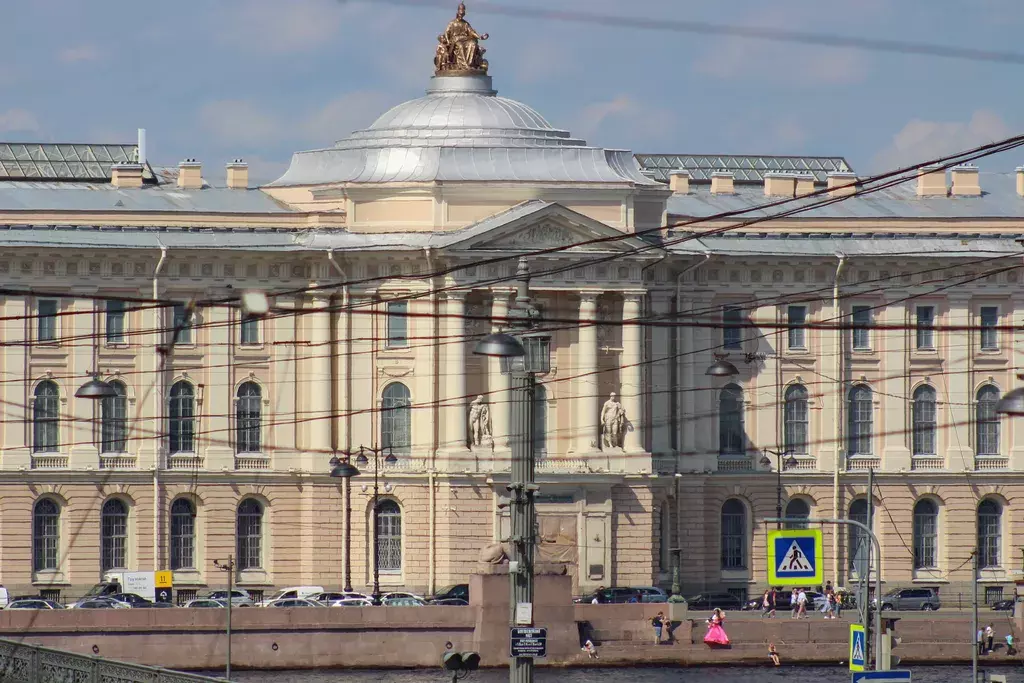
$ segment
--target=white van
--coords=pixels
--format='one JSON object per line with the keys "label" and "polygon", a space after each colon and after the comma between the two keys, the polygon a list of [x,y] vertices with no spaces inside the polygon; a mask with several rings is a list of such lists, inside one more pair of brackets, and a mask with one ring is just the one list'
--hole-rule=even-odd
{"label": "white van", "polygon": [[6,609],[10,602],[8,590],[0,584],[0,609]]}
{"label": "white van", "polygon": [[270,597],[263,600],[259,606],[266,606],[275,601],[285,599],[310,599],[326,590],[321,586],[293,586],[280,589]]}

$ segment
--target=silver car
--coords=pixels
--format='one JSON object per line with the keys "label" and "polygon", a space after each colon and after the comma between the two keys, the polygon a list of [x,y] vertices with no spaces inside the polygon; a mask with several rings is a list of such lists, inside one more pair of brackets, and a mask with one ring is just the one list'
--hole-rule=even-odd
{"label": "silver car", "polygon": [[[245,589],[233,589],[231,592],[231,599],[232,607],[253,607],[255,604],[250,594]],[[222,602],[226,604],[228,594],[228,590],[216,590],[211,592],[205,598]]]}

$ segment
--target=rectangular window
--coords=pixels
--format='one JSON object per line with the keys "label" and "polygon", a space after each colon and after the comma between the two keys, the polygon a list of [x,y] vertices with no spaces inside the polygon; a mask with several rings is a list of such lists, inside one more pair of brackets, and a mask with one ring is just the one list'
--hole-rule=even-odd
{"label": "rectangular window", "polygon": [[173,307],[173,315],[171,335],[175,344],[192,344],[192,323],[191,314],[186,317],[188,312],[185,304],[175,304]]}
{"label": "rectangular window", "polygon": [[787,312],[787,319],[789,327],[788,332],[788,343],[790,349],[806,349],[806,326],[807,310],[806,306],[798,305],[789,305]]}
{"label": "rectangular window", "polygon": [[106,343],[121,344],[125,342],[125,335],[126,307],[125,302],[121,301],[110,300],[106,302]]}
{"label": "rectangular window", "polygon": [[44,342],[52,342],[57,340],[57,328],[58,302],[56,299],[40,299],[37,304],[37,341]]}
{"label": "rectangular window", "polygon": [[1003,586],[985,586],[985,604],[990,606],[1003,600]]}
{"label": "rectangular window", "polygon": [[980,310],[980,348],[983,350],[998,350],[998,335],[999,309],[995,306],[983,306]]}
{"label": "rectangular window", "polygon": [[403,347],[408,345],[407,327],[408,323],[408,302],[404,301],[387,302],[387,343],[389,347]]}
{"label": "rectangular window", "polygon": [[856,350],[866,350],[870,349],[871,307],[864,305],[858,305],[852,307],[852,348]]}
{"label": "rectangular window", "polygon": [[743,313],[740,308],[729,306],[723,308],[722,322],[723,320],[723,330],[722,345],[724,349],[730,349],[735,350],[742,349],[742,333]]}
{"label": "rectangular window", "polygon": [[260,341],[259,317],[249,315],[242,318],[240,326],[240,345],[258,345]]}
{"label": "rectangular window", "polygon": [[930,350],[935,348],[934,341],[934,331],[935,309],[933,306],[918,306],[916,309],[916,348],[920,350]]}

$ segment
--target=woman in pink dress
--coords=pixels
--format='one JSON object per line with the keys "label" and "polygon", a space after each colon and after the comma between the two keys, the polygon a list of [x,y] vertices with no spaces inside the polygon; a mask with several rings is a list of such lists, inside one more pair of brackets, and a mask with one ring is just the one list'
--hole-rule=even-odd
{"label": "woman in pink dress", "polygon": [[707,620],[708,628],[707,632],[704,638],[704,642],[712,647],[724,647],[729,646],[730,641],[723,627],[725,616],[721,609],[716,608],[711,617]]}

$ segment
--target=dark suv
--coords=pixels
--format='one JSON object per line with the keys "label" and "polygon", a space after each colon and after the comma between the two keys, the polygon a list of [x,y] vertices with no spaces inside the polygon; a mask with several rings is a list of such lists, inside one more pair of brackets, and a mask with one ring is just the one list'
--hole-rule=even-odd
{"label": "dark suv", "polygon": [[[881,600],[880,609],[884,611],[894,610],[899,611],[921,610],[930,611],[939,609],[941,605],[938,593],[934,588],[911,588],[909,589],[895,589],[884,595]],[[878,605],[877,598],[873,604]]]}

